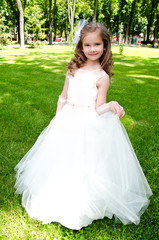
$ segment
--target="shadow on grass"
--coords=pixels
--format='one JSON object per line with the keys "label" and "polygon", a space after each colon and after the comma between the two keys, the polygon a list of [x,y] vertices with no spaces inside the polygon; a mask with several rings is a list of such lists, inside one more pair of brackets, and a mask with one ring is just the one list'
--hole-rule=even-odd
{"label": "shadow on grass", "polygon": [[[1,57],[0,72],[1,96],[0,100],[2,117],[1,122],[1,130],[2,134],[1,141],[1,157],[2,177],[1,206],[4,213],[3,217],[9,226],[15,218],[26,226],[28,222],[34,225],[35,221],[30,219],[20,205],[21,196],[14,195],[14,188],[15,176],[14,167],[34,143],[36,139],[41,132],[49,123],[55,114],[57,98],[63,87],[66,65],[69,60],[72,56],[72,50],[65,51],[61,50],[54,50],[50,48],[50,52],[41,50],[20,52],[16,55],[15,53],[9,57],[5,56]],[[98,239],[98,235],[104,236],[107,232],[108,237],[117,236],[120,239],[145,239],[149,237],[155,236],[157,213],[157,203],[156,199],[157,191],[157,169],[158,129],[157,125],[158,103],[158,68],[159,60],[154,58],[145,59],[141,57],[131,57],[114,54],[114,59],[115,63],[114,70],[115,74],[111,82],[110,89],[108,95],[108,101],[115,100],[119,102],[124,108],[126,112],[126,116],[121,120],[128,132],[130,139],[154,194],[149,207],[141,218],[141,222],[139,226],[130,225],[126,226],[115,224],[113,220],[106,219],[93,222],[90,226],[79,231],[74,231],[66,229],[57,223],[45,226],[38,222],[36,230],[49,230],[51,226],[55,226],[55,231],[60,230],[61,236],[70,235],[70,239],[80,239],[80,235],[85,237],[82,239]],[[140,234],[140,238],[135,237]],[[23,216],[20,216],[23,212]]]}

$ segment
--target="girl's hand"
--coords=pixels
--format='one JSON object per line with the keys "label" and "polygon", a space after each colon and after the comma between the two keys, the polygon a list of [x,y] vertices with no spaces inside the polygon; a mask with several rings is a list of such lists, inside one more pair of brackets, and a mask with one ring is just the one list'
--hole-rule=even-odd
{"label": "girl's hand", "polygon": [[110,102],[111,110],[112,111],[117,115],[119,119],[123,117],[124,117],[125,113],[125,112],[122,106],[120,106],[118,102],[114,101],[112,101]]}

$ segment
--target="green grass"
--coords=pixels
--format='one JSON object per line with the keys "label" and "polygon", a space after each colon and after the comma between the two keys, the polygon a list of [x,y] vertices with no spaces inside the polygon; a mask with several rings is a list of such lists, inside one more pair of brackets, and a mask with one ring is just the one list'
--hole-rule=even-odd
{"label": "green grass", "polygon": [[136,153],[153,193],[150,204],[146,212],[142,215],[140,224],[137,226],[132,224],[127,226],[115,223],[114,219],[110,220],[106,218],[102,220],[95,221],[87,227],[79,231],[70,230],[57,223],[42,225],[40,221],[31,220],[21,205],[21,196],[14,194],[14,190],[15,176],[14,167],[31,147],[40,133],[49,123],[55,114],[58,96],[62,90],[65,76],[65,66],[72,56],[72,48],[67,46],[55,47],[47,47],[40,49],[12,49],[0,50],[0,90],[1,94],[0,99],[1,127],[1,149],[0,153],[1,163],[1,192],[0,239],[21,239],[34,240],[49,239],[64,240],[68,239],[89,240],[121,240],[150,239],[157,240],[158,227],[158,180],[157,176],[158,172],[158,125],[158,98],[159,94],[158,87],[159,76],[158,72],[159,60],[159,50],[146,48],[125,48],[123,55],[119,55],[119,51],[118,47],[113,47],[114,59],[115,64],[114,69],[115,74],[111,82],[110,89],[108,95],[108,101],[115,100],[119,102],[124,107],[126,114],[122,121],[128,133]]}

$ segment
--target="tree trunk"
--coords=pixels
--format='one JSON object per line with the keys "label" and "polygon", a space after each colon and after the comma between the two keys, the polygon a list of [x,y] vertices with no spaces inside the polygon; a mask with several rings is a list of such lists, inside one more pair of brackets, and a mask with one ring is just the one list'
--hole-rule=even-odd
{"label": "tree trunk", "polygon": [[52,9],[52,0],[49,0],[49,35],[48,33],[49,37],[49,45],[52,45],[52,28],[54,20],[55,15],[56,1],[57,0],[54,0],[54,3],[53,12],[51,11]]}
{"label": "tree trunk", "polygon": [[54,22],[54,37],[53,41],[56,41],[56,36],[57,24],[58,23]]}
{"label": "tree trunk", "polygon": [[154,31],[154,38],[153,43],[153,47],[157,47],[158,45],[158,40],[157,36],[159,29],[159,13],[156,14],[156,19]]}
{"label": "tree trunk", "polygon": [[107,22],[106,17],[104,21],[105,22],[105,26],[107,29]]}
{"label": "tree trunk", "polygon": [[96,22],[97,18],[97,14],[98,4],[98,0],[95,0],[95,5],[93,18],[93,22]]}
{"label": "tree trunk", "polygon": [[119,44],[121,44],[122,36],[122,21],[120,24],[119,37]]}
{"label": "tree trunk", "polygon": [[149,40],[150,30],[151,24],[149,20],[147,27],[147,37],[146,41],[148,44]]}
{"label": "tree trunk", "polygon": [[68,16],[71,27],[71,37],[73,41],[73,35],[74,21],[75,10],[76,0],[73,0],[73,9],[70,5],[70,0],[67,0],[68,4]]}
{"label": "tree trunk", "polygon": [[17,27],[17,42],[20,43],[20,29],[19,22],[18,20]]}
{"label": "tree trunk", "polygon": [[52,15],[51,17],[52,13],[51,15],[52,10],[51,12],[52,8],[52,0],[49,0],[49,35],[48,33],[49,39],[49,45],[52,45]]}
{"label": "tree trunk", "polygon": [[24,11],[26,7],[26,0],[24,0]]}
{"label": "tree trunk", "polygon": [[152,0],[152,6],[150,16],[148,20],[147,31],[147,42],[148,44],[150,33],[150,29],[152,26],[153,19],[155,7],[155,0]]}
{"label": "tree trunk", "polygon": [[146,31],[144,29],[143,41],[146,41]]}
{"label": "tree trunk", "polygon": [[119,40],[118,44],[121,44],[122,36],[122,32],[123,18],[123,11],[124,5],[124,1],[120,1],[122,2],[119,4],[121,4],[120,9],[121,14],[120,15],[120,21],[119,19],[120,23],[119,34]]}
{"label": "tree trunk", "polygon": [[67,38],[67,30],[65,25],[65,35],[66,43],[68,39]]}
{"label": "tree trunk", "polygon": [[129,20],[127,27],[128,27],[127,32],[128,30],[127,35],[128,35],[127,38],[127,43],[125,43],[129,45],[130,43],[130,33],[132,22],[133,17],[135,9],[136,1],[137,0],[134,0],[131,5],[131,10]]}
{"label": "tree trunk", "polygon": [[128,45],[129,41],[129,21],[127,24],[126,31],[126,35],[125,44]]}
{"label": "tree trunk", "polygon": [[20,28],[20,47],[23,48],[24,48],[24,21],[23,10],[22,5],[20,0],[17,0],[17,3],[20,16],[19,18]]}
{"label": "tree trunk", "polygon": [[60,38],[62,38],[63,32],[63,25],[61,23],[60,34]]}
{"label": "tree trunk", "polygon": [[65,38],[67,42],[68,40],[68,17],[65,22]]}
{"label": "tree trunk", "polygon": [[116,29],[115,30],[117,38],[117,43],[119,40],[119,17],[117,17],[116,22]]}
{"label": "tree trunk", "polygon": [[109,30],[108,31],[111,38],[112,35],[112,29],[110,21],[109,22],[109,29],[108,27]]}

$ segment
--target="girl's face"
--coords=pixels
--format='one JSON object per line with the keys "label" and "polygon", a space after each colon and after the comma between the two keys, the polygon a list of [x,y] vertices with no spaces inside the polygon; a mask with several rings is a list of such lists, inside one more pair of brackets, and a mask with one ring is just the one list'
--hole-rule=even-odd
{"label": "girl's face", "polygon": [[104,49],[104,44],[101,36],[99,32],[100,31],[94,31],[96,32],[91,32],[86,35],[83,40],[82,45],[82,50],[87,59],[94,62],[95,61],[99,62],[99,60],[103,53]]}

